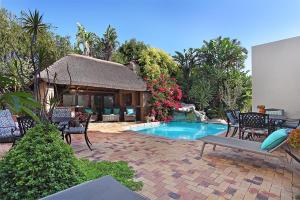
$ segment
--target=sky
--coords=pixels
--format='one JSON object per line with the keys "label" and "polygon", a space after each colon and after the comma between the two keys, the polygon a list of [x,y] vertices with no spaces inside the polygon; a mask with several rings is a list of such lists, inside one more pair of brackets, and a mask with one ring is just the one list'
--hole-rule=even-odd
{"label": "sky", "polygon": [[251,47],[257,45],[300,35],[300,0],[172,0],[70,0],[0,0],[0,6],[5,8],[17,15],[23,10],[29,10],[37,9],[43,14],[45,22],[54,25],[53,31],[61,35],[67,35],[71,37],[72,42],[75,42],[75,35],[77,30],[76,23],[79,22],[84,25],[87,31],[94,32],[101,36],[109,24],[116,28],[118,33],[120,43],[133,38],[144,41],[147,44],[164,50],[172,55],[177,51],[192,47],[197,48],[202,46],[204,40],[208,40],[213,39],[219,36],[238,39],[241,43],[249,52],[246,62],[246,69],[251,71]]}

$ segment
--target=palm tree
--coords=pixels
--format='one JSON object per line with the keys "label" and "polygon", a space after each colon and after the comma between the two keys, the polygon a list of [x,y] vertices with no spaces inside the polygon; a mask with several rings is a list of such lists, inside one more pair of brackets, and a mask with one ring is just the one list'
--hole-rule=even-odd
{"label": "palm tree", "polygon": [[39,11],[35,10],[34,12],[31,12],[30,9],[28,13],[24,12],[22,14],[21,20],[23,25],[23,29],[28,33],[31,38],[31,43],[30,47],[31,55],[31,60],[34,71],[34,94],[36,99],[40,101],[39,87],[38,76],[40,72],[40,66],[36,65],[37,57],[36,53],[34,49],[36,45],[38,35],[42,33],[48,28],[48,24],[43,23],[43,15],[40,14]]}
{"label": "palm tree", "polygon": [[185,87],[183,91],[185,96],[188,96],[191,85],[191,75],[192,69],[201,64],[201,57],[198,49],[190,48],[188,50],[184,49],[183,52],[183,53],[176,51],[175,52],[175,56],[174,54],[173,58],[179,65],[183,74],[183,80]]}
{"label": "palm tree", "polygon": [[118,44],[117,37],[118,37],[117,34],[116,29],[112,27],[111,28],[110,24],[103,35],[103,39],[102,37],[101,41],[103,45],[103,58],[104,60],[108,60],[110,61],[112,57],[113,52],[116,48],[119,43]]}
{"label": "palm tree", "polygon": [[86,31],[84,27],[79,23],[77,23],[78,30],[77,31],[76,38],[77,42],[77,46],[80,50],[80,45],[84,46],[83,47],[83,54],[89,56],[90,56],[90,45],[92,37],[92,33]]}

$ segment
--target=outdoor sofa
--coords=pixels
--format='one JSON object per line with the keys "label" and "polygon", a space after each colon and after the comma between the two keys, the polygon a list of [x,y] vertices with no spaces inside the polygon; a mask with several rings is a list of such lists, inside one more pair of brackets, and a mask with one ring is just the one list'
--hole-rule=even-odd
{"label": "outdoor sofa", "polygon": [[102,121],[105,122],[119,122],[120,120],[120,108],[104,108],[104,113],[102,115]]}

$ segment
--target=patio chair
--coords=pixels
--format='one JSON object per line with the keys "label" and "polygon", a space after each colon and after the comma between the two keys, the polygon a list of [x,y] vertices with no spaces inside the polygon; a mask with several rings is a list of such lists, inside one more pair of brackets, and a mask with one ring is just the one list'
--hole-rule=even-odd
{"label": "patio chair", "polygon": [[21,135],[19,131],[18,131],[15,123],[12,117],[12,115],[10,111],[6,109],[7,110],[0,110],[0,143],[13,143],[13,145],[14,145],[17,139],[21,137]]}
{"label": "patio chair", "polygon": [[280,126],[280,127],[285,128],[289,128],[294,129],[298,127],[299,125],[300,127],[300,119],[286,119],[288,120],[284,120],[284,121]]}
{"label": "patio chair", "polygon": [[284,116],[284,110],[282,109],[272,108],[268,108],[266,109],[265,110],[265,114],[271,115],[270,116],[270,129],[273,131],[277,129],[279,127],[281,127],[284,122],[284,120],[278,119],[272,119],[272,116]]}
{"label": "patio chair", "polygon": [[111,122],[120,121],[120,109],[116,107],[114,108],[104,108],[104,112],[102,116],[102,121],[105,122]]}
{"label": "patio chair", "polygon": [[279,156],[271,153],[283,145],[287,142],[287,139],[282,142],[278,145],[272,149],[268,150],[262,150],[261,147],[261,143],[259,142],[246,140],[242,140],[235,138],[229,138],[218,136],[207,136],[202,138],[199,140],[203,141],[203,145],[201,150],[200,153],[200,157],[202,157],[204,150],[206,144],[210,144],[214,145],[212,150],[215,150],[216,146],[221,146],[236,149],[264,155],[269,156],[277,157]]}
{"label": "patio chair", "polygon": [[227,120],[227,128],[226,137],[227,137],[232,127],[234,128],[233,132],[231,136],[232,138],[235,135],[239,128],[239,124],[237,118],[235,114],[235,111],[231,110],[226,110],[225,113]]}
{"label": "patio chair", "polygon": [[53,110],[51,118],[52,123],[56,124],[58,128],[62,133],[62,137],[64,137],[63,132],[64,129],[68,127],[69,123],[71,120],[71,113],[72,113],[70,108],[66,107],[58,107]]}
{"label": "patio chair", "polygon": [[[254,136],[261,137],[259,136],[268,135],[270,132],[269,119],[269,115],[261,113],[250,112],[248,113],[240,113],[239,118],[239,139],[248,139],[253,139],[254,141]],[[248,133],[247,134],[246,138],[244,136],[245,133]]]}
{"label": "patio chair", "polygon": [[29,116],[20,116],[22,117],[17,117],[17,120],[19,128],[20,133],[23,137],[26,134],[27,130],[34,127],[35,126],[35,122],[33,118]]}
{"label": "patio chair", "polygon": [[136,121],[136,110],[132,107],[126,107],[126,111],[124,113],[124,121]]}
{"label": "patio chair", "polygon": [[83,199],[90,200],[121,200],[119,199],[126,200],[149,200],[141,195],[130,190],[126,187],[121,184],[110,176],[105,176],[100,178],[93,180],[85,182],[62,191],[56,193],[43,198],[40,200],[85,200]]}
{"label": "patio chair", "polygon": [[69,127],[63,130],[66,140],[68,144],[71,144],[71,135],[74,134],[83,134],[87,145],[90,150],[92,150],[90,146],[91,144],[92,146],[92,144],[89,139],[88,136],[88,126],[90,121],[91,115],[92,114],[89,114],[86,120],[85,125],[84,127]]}

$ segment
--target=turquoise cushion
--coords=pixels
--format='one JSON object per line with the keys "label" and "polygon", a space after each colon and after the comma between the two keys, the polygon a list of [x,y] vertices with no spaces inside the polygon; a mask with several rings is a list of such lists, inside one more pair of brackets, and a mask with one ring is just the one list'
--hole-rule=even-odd
{"label": "turquoise cushion", "polygon": [[89,114],[93,114],[93,110],[89,108],[87,108],[86,107],[85,112]]}
{"label": "turquoise cushion", "polygon": [[120,112],[120,108],[114,108],[113,110],[113,114],[118,115]]}
{"label": "turquoise cushion", "polygon": [[111,109],[109,108],[104,108],[104,114],[106,115],[110,115],[111,113]]}
{"label": "turquoise cushion", "polygon": [[270,150],[274,148],[282,142],[288,137],[288,134],[286,129],[280,129],[278,130],[277,130],[272,133],[265,139],[261,145],[261,149],[264,150]]}
{"label": "turquoise cushion", "polygon": [[135,113],[134,109],[130,108],[125,109],[127,110],[127,115],[135,115]]}

